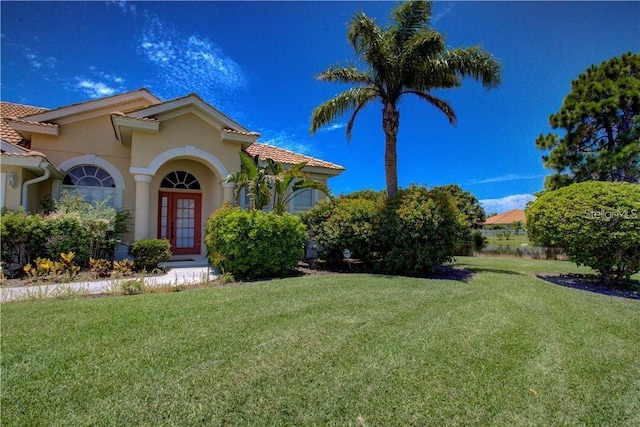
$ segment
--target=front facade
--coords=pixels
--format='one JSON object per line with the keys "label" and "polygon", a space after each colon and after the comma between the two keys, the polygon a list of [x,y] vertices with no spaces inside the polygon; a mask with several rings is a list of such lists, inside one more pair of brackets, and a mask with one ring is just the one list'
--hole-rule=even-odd
{"label": "front facade", "polygon": [[[235,184],[224,182],[227,176],[241,169],[239,151],[243,150],[252,156],[259,155],[261,159],[271,158],[286,165],[307,161],[306,171],[311,178],[324,183],[344,170],[341,166],[256,142],[260,134],[250,131],[206,103],[195,94],[164,102],[145,89],[50,110],[2,102],[2,161],[0,197],[3,208],[37,211],[51,199],[57,199],[65,190],[81,192],[88,201],[107,199],[115,207],[131,211],[133,219],[131,232],[123,238],[126,242],[150,238],[165,238],[170,241],[174,255],[204,255],[203,230],[207,217],[224,203],[233,201]],[[289,208],[292,213],[314,206],[323,196],[313,189],[293,198]]]}

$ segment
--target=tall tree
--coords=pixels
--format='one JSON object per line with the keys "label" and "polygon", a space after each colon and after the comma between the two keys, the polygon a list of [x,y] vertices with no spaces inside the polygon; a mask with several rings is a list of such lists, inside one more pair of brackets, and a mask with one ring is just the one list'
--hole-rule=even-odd
{"label": "tall tree", "polygon": [[475,196],[471,192],[463,190],[461,187],[455,184],[451,184],[440,187],[435,187],[446,192],[453,197],[460,212],[464,214],[468,222],[469,228],[476,229],[481,228],[486,219],[486,215],[484,210]]}
{"label": "tall tree", "polygon": [[566,97],[560,111],[549,118],[552,129],[563,129],[566,135],[560,136],[554,134],[540,135],[536,140],[536,146],[542,150],[550,150],[549,154],[543,156],[544,166],[555,171],[545,181],[545,189],[553,190],[572,183],[592,180],[603,181],[621,181],[640,183],[640,55],[629,52],[604,62],[599,66],[593,65],[571,83],[571,93]]}
{"label": "tall tree", "polygon": [[385,134],[385,171],[388,197],[393,197],[398,189],[396,144],[400,118],[398,103],[403,95],[415,95],[431,104],[447,116],[451,125],[456,123],[456,115],[448,102],[431,94],[431,90],[459,87],[464,77],[471,77],[488,88],[496,87],[500,80],[500,65],[490,54],[477,47],[447,50],[444,36],[430,27],[431,3],[423,1],[408,1],[398,5],[391,13],[393,23],[381,29],[373,19],[362,13],[355,14],[348,26],[347,38],[358,58],[366,68],[331,66],[316,76],[320,81],[347,83],[356,85],[317,107],[312,114],[310,132],[314,133],[346,112],[353,110],[346,128],[347,139],[351,139],[351,133],[356,116],[365,106],[375,101],[382,102],[382,127]]}

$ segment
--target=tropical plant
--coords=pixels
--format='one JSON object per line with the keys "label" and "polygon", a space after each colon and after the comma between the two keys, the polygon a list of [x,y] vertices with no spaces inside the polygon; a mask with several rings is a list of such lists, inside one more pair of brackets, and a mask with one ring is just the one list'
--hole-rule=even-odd
{"label": "tropical plant", "polygon": [[[274,195],[273,206],[273,211],[280,214],[285,212],[287,204],[294,198],[296,194],[305,189],[314,189],[323,192],[325,195],[330,196],[330,190],[323,183],[308,178],[308,174],[303,171],[308,162],[301,162],[291,166],[290,168],[286,168],[283,164],[272,159],[267,159],[267,169],[271,174],[273,182]],[[291,187],[291,191],[287,190]]]}
{"label": "tropical plant", "polygon": [[273,181],[266,168],[260,165],[259,154],[252,157],[241,151],[239,153],[244,171],[240,171],[226,177],[226,182],[233,182],[236,184],[234,196],[237,203],[242,189],[244,189],[250,200],[250,209],[261,210],[270,203],[271,195],[271,189],[273,185]]}
{"label": "tropical plant", "polygon": [[537,148],[549,151],[548,155],[543,156],[544,165],[555,172],[545,179],[545,189],[552,190],[577,182],[592,180],[605,181],[622,181],[640,183],[640,55],[629,52],[604,62],[597,66],[593,65],[571,83],[571,92],[565,99],[562,107],[558,113],[550,116],[549,121],[552,129],[561,129],[566,132],[563,137],[555,134],[541,135],[535,141]]}
{"label": "tropical plant", "polygon": [[431,13],[431,3],[423,1],[408,1],[398,5],[392,12],[393,24],[381,29],[374,20],[363,13],[356,13],[349,23],[347,37],[358,58],[367,66],[362,70],[354,66],[331,66],[316,76],[320,81],[347,83],[356,85],[315,108],[312,114],[310,132],[314,133],[346,112],[353,110],[346,127],[347,140],[351,138],[351,134],[356,116],[365,106],[377,100],[383,104],[382,127],[385,134],[385,166],[387,197],[392,197],[398,192],[397,161],[396,143],[400,117],[398,104],[403,95],[415,95],[428,102],[446,115],[452,125],[456,123],[456,115],[448,102],[433,95],[431,90],[459,87],[464,77],[471,77],[487,88],[496,87],[500,80],[500,65],[490,54],[477,47],[447,50],[444,36],[430,27]]}
{"label": "tropical plant", "polygon": [[308,174],[303,171],[308,162],[302,162],[295,164],[288,168],[282,163],[269,158],[262,164],[258,155],[252,157],[241,151],[240,155],[244,170],[228,176],[225,181],[236,183],[235,194],[236,204],[243,187],[251,200],[251,209],[261,210],[270,205],[276,213],[285,213],[287,205],[298,192],[305,189],[317,189],[329,196],[331,191],[322,183],[308,178]]}

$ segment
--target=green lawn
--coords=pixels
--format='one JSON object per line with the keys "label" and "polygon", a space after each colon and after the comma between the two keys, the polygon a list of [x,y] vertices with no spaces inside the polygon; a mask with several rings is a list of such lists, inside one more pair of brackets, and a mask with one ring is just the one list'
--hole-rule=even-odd
{"label": "green lawn", "polygon": [[530,242],[526,234],[522,234],[516,235],[512,232],[507,240],[504,236],[500,239],[495,235],[491,236],[487,236],[488,246],[494,246],[492,247],[500,246],[504,246],[519,247],[523,244],[526,244],[530,246],[534,246],[533,242]]}
{"label": "green lawn", "polygon": [[2,426],[163,425],[336,425],[399,426],[422,425],[640,425],[640,302],[555,286],[531,276],[534,271],[581,272],[568,262],[490,258],[459,258],[458,264],[477,273],[470,281],[454,281],[367,275],[310,276],[174,293],[58,301],[52,300],[4,304],[2,308],[2,420]]}

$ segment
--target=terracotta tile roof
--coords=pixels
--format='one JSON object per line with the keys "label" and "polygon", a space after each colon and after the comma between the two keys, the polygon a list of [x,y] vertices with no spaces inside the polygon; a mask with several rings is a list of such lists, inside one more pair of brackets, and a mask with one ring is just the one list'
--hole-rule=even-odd
{"label": "terracotta tile roof", "polygon": [[346,168],[339,165],[328,162],[318,159],[266,144],[260,143],[254,143],[243,150],[251,156],[259,155],[260,160],[264,160],[268,158],[286,164],[295,164],[306,161],[308,166],[313,167],[317,167],[342,171]]}
{"label": "terracotta tile roof", "polygon": [[109,114],[112,116],[117,116],[135,120],[143,122],[158,122],[160,121],[154,118],[142,117],[137,117],[130,115],[124,113],[119,111],[116,111]]}
{"label": "terracotta tile roof", "polygon": [[517,221],[526,222],[525,211],[520,209],[515,209],[504,213],[490,217],[484,223],[484,225],[503,225],[512,224]]}
{"label": "terracotta tile roof", "polygon": [[18,119],[27,116],[40,113],[49,110],[45,108],[29,106],[25,105],[6,102],[0,102],[0,133],[1,139],[7,142],[21,146],[28,146],[28,142],[23,140],[23,137],[18,132],[11,128],[7,121],[8,118]]}
{"label": "terracotta tile roof", "polygon": [[41,157],[45,159],[47,158],[43,153],[36,151],[24,151],[26,152],[18,153],[14,153],[4,152],[1,154],[2,156],[15,157]]}
{"label": "terracotta tile roof", "polygon": [[235,134],[249,136],[260,136],[260,134],[256,132],[244,132],[236,130],[229,128],[224,128],[224,132],[232,134]]}

